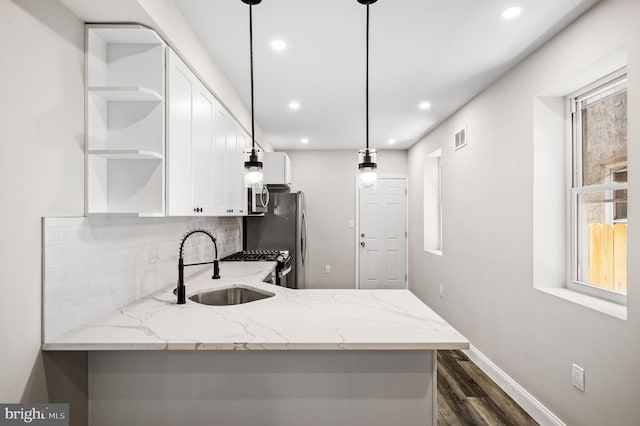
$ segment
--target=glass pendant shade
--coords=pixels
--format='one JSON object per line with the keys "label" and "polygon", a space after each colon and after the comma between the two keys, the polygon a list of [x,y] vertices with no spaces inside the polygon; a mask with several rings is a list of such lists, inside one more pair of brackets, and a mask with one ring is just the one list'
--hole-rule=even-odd
{"label": "glass pendant shade", "polygon": [[376,160],[377,156],[376,149],[366,148],[358,150],[359,160],[359,184],[360,188],[371,188],[375,189],[377,185],[377,171],[376,173],[377,165]]}
{"label": "glass pendant shade", "polygon": [[244,150],[245,159],[244,166],[245,169],[244,174],[244,182],[246,188],[253,188],[258,191],[262,191],[263,182],[264,178],[262,166],[262,151],[258,148],[248,148]]}

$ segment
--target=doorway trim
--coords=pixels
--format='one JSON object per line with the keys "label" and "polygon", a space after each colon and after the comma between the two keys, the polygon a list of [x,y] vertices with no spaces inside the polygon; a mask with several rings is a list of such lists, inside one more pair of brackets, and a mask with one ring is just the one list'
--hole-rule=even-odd
{"label": "doorway trim", "polygon": [[[359,249],[360,221],[360,204],[359,177],[356,173],[355,178],[355,230],[354,234],[355,266],[355,289],[360,289],[359,275],[360,263]],[[408,196],[409,186],[408,175],[402,174],[384,174],[378,175],[378,179],[404,179],[406,191],[405,196],[405,223],[407,235],[405,239],[405,269],[407,277],[406,284],[406,289],[409,289],[409,261],[408,244],[409,222],[409,213]]]}

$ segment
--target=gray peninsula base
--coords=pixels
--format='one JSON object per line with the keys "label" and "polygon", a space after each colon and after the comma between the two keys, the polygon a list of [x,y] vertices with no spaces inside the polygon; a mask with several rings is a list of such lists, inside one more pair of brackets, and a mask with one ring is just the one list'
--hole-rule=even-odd
{"label": "gray peninsula base", "polygon": [[421,426],[435,424],[436,400],[435,351],[422,350],[406,351],[312,351],[98,351],[89,353],[89,424],[94,425],[137,425],[306,426],[347,425],[386,426],[390,425]]}

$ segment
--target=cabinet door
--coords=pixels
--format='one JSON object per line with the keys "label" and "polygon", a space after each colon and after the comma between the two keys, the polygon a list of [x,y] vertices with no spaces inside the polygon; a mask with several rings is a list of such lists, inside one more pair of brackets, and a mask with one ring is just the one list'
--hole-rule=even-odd
{"label": "cabinet door", "polygon": [[213,96],[201,83],[197,82],[194,86],[192,101],[193,116],[192,121],[192,168],[193,190],[193,205],[197,210],[197,214],[211,216],[216,214],[214,202],[214,170],[213,166],[215,142],[214,130],[215,112],[216,105]]}
{"label": "cabinet door", "polygon": [[227,215],[231,216],[244,215],[246,211],[246,193],[244,189],[244,166],[243,151],[246,143],[247,137],[238,124],[223,106],[218,103],[215,122],[214,184],[214,204],[217,215]]}
{"label": "cabinet door", "polygon": [[292,183],[292,174],[291,163],[289,157],[285,153],[284,160],[284,164],[285,172],[284,170],[285,182],[286,184],[291,185]]}
{"label": "cabinet door", "polygon": [[230,214],[234,215],[238,213],[239,202],[238,185],[238,174],[243,172],[240,164],[241,160],[238,155],[238,128],[234,120],[230,116],[227,136],[226,159],[225,163],[227,180],[226,185],[227,201]]}
{"label": "cabinet door", "polygon": [[226,169],[225,160],[229,122],[226,110],[221,105],[217,103],[214,130],[215,128],[214,163],[214,185],[213,198],[216,215],[222,216],[229,214],[229,209],[227,201],[226,182]]}
{"label": "cabinet door", "polygon": [[193,182],[192,173],[192,102],[194,86],[193,81],[193,74],[177,55],[173,51],[169,51],[168,69],[167,76],[168,80],[167,101],[167,125],[168,129],[167,150],[167,214],[173,216],[190,215],[194,214]]}
{"label": "cabinet door", "polygon": [[247,207],[248,201],[247,190],[244,185],[244,163],[245,159],[244,150],[251,146],[248,134],[241,128],[239,128],[238,137],[238,141],[236,149],[237,155],[236,159],[237,167],[237,176],[235,179],[236,189],[238,196],[237,213],[244,216],[247,212]]}

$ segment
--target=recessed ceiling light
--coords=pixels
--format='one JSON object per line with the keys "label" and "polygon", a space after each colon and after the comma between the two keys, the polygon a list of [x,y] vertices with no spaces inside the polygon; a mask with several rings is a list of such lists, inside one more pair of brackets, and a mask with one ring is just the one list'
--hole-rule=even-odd
{"label": "recessed ceiling light", "polygon": [[515,7],[510,7],[504,10],[501,14],[501,18],[505,20],[508,20],[513,19],[520,15],[522,11],[522,8],[518,6],[513,6]]}
{"label": "recessed ceiling light", "polygon": [[302,138],[301,141],[302,144],[307,144],[309,141],[309,139],[307,138]]}
{"label": "recessed ceiling light", "polygon": [[271,42],[271,48],[277,51],[281,51],[285,50],[287,46],[286,42],[280,39],[276,39]]}
{"label": "recessed ceiling light", "polygon": [[389,139],[388,142],[390,145],[394,145],[396,142],[396,140],[394,139]]}
{"label": "recessed ceiling light", "polygon": [[298,110],[300,107],[300,103],[295,101],[293,101],[289,103],[289,108],[292,110]]}
{"label": "recessed ceiling light", "polygon": [[421,110],[426,110],[430,108],[431,107],[431,103],[426,101],[422,101],[418,106]]}

